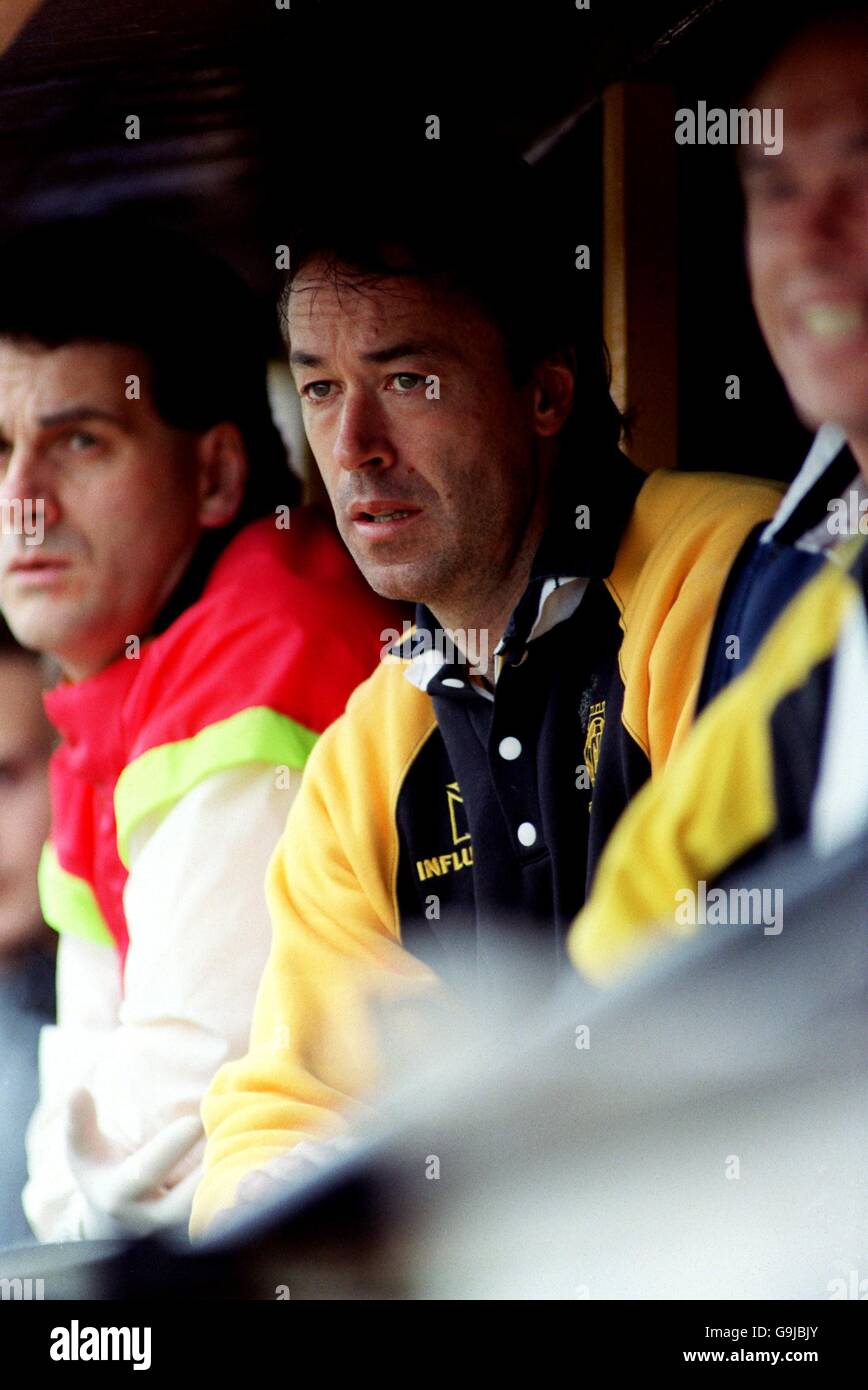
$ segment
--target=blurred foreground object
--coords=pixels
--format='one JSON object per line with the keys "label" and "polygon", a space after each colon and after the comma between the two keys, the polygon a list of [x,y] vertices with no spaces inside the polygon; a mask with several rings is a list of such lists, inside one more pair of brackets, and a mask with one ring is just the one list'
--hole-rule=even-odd
{"label": "blurred foreground object", "polygon": [[578,980],[566,982],[556,1001],[530,1018],[522,1014],[517,982],[509,1006],[453,1032],[454,1052],[430,1059],[424,1075],[404,1079],[385,1100],[383,1129],[325,1172],[191,1252],[150,1241],[131,1247],[119,1258],[57,1269],[68,1256],[43,1250],[39,1271],[25,1254],[0,1261],[1,1273],[45,1273],[47,1297],[228,1297],[291,1298],[829,1299],[865,1272],[864,1158],[868,1145],[865,917],[867,838],[821,861],[800,845],[777,857],[772,872],[787,888],[788,917],[782,934],[769,938],[752,926],[711,932],[674,950],[611,994],[600,995]]}

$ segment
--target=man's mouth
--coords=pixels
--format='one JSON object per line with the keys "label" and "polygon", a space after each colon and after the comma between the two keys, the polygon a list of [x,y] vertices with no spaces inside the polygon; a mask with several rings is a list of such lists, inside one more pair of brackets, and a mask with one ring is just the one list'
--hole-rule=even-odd
{"label": "man's mouth", "polygon": [[363,511],[356,519],[360,519],[377,523],[403,518],[413,514],[408,510],[390,510],[376,513]]}
{"label": "man's mouth", "polygon": [[44,551],[36,555],[21,556],[9,562],[8,569],[13,570],[27,570],[46,567],[66,566],[71,562],[67,558],[57,555],[46,553]]}
{"label": "man's mouth", "polygon": [[13,575],[20,580],[30,580],[35,583],[54,577],[69,568],[71,561],[63,557],[41,554],[16,558],[6,566],[6,575]]}
{"label": "man's mouth", "polygon": [[421,508],[403,505],[399,499],[383,499],[362,503],[355,503],[349,510],[349,518],[355,526],[371,535],[376,532],[389,535],[401,528],[421,513]]}

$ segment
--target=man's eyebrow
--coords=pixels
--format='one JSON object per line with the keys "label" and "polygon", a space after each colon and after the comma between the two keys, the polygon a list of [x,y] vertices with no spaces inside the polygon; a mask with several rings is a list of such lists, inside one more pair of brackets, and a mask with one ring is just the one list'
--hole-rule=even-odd
{"label": "man's eyebrow", "polygon": [[38,423],[40,427],[47,428],[93,419],[101,419],[120,426],[124,423],[120,417],[99,407],[83,404],[73,406],[38,417]]}
{"label": "man's eyebrow", "polygon": [[384,364],[394,360],[417,356],[429,356],[435,353],[446,356],[448,351],[441,346],[416,340],[406,340],[393,345],[362,354],[363,360],[379,364]]}
{"label": "man's eyebrow", "polygon": [[[416,356],[454,356],[458,354],[442,345],[415,340],[407,340],[362,354],[363,361],[382,365],[389,362]],[[301,350],[292,350],[289,357],[290,364],[295,366],[322,367],[324,361],[320,356]]]}
{"label": "man's eyebrow", "polygon": [[[738,172],[742,176],[761,174],[779,174],[782,168],[786,169],[785,156],[781,156],[772,161],[763,157],[762,148],[752,145],[739,147],[736,157]],[[838,149],[845,155],[861,155],[868,147],[868,127],[847,134],[841,138]]]}
{"label": "man's eyebrow", "polygon": [[764,169],[771,167],[777,167],[779,160],[774,161],[774,165],[770,165],[768,158],[764,157],[764,147],[752,143],[738,147],[736,155],[736,162],[739,168]]}
{"label": "man's eyebrow", "polygon": [[779,175],[782,168],[787,168],[783,161],[784,157],[780,156],[773,160],[763,157],[761,151],[752,146],[739,152],[737,159],[737,169],[741,178],[757,176]]}

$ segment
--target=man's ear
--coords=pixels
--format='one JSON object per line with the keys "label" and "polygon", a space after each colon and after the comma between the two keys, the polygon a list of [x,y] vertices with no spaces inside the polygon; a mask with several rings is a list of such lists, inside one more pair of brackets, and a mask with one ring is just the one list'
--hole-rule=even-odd
{"label": "man's ear", "polygon": [[540,437],[552,437],[562,429],[572,410],[575,391],[575,354],[571,348],[568,352],[553,353],[539,362],[533,371],[533,429]]}
{"label": "man's ear", "polygon": [[196,448],[199,490],[198,517],[200,524],[207,529],[226,525],[235,517],[242,503],[248,472],[248,464],[245,446],[239,429],[234,423],[225,420],[199,436]]}

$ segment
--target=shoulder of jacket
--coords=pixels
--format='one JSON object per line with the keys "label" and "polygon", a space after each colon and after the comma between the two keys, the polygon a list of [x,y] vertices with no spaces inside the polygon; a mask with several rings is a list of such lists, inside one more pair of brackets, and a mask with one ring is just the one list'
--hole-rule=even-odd
{"label": "shoulder of jacket", "polygon": [[743,682],[750,674],[759,687],[765,682],[773,690],[779,682],[792,684],[796,680],[801,680],[810,669],[829,658],[835,649],[846,612],[860,602],[860,589],[853,575],[834,560],[828,560],[817,574],[794,596],[765,637]]}
{"label": "shoulder of jacket", "polygon": [[343,775],[347,773],[367,781],[382,779],[392,785],[399,784],[422,745],[436,727],[436,717],[430,696],[409,683],[405,677],[408,662],[386,656],[371,675],[354,690],[347,703],[346,710],[322,735],[312,757],[312,766],[331,775],[339,764]]}
{"label": "shoulder of jacket", "polygon": [[641,488],[623,536],[614,567],[607,583],[622,613],[639,586],[651,574],[668,573],[675,583],[679,574],[684,576],[703,554],[727,567],[752,527],[774,515],[783,493],[783,484],[748,476],[718,473],[687,473],[660,469],[651,474]]}
{"label": "shoulder of jacket", "polygon": [[706,516],[723,521],[729,516],[741,512],[763,514],[766,509],[776,510],[784,491],[784,485],[773,480],[730,473],[693,472],[659,469],[650,474],[640,490],[634,509],[634,516],[660,523],[664,522],[687,528],[698,519]]}
{"label": "shoulder of jacket", "polygon": [[[124,705],[123,718],[131,748],[138,753],[151,744],[185,738],[250,706],[271,709],[318,734],[343,712],[350,693],[371,673],[394,618],[394,607],[368,590],[355,568],[318,587],[317,572],[297,574],[269,564],[255,592],[246,592],[237,575],[207,591],[161,635],[143,646],[139,674]],[[282,542],[266,534],[261,543],[273,546]]]}

